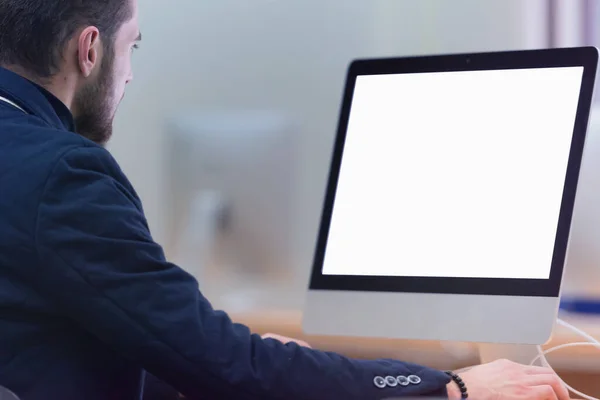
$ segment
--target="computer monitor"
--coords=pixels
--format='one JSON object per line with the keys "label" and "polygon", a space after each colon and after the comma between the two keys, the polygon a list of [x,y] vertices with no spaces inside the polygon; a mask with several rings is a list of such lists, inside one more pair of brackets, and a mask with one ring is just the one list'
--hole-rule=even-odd
{"label": "computer monitor", "polygon": [[276,298],[285,304],[286,294],[296,290],[300,298],[304,291],[301,285],[292,287],[298,272],[295,242],[295,211],[297,207],[298,155],[296,119],[291,115],[273,110],[241,110],[213,111],[193,108],[180,111],[170,119],[166,127],[165,146],[167,161],[166,177],[168,182],[167,249],[170,258],[198,279],[201,289],[215,306],[235,312],[245,309],[266,306]]}
{"label": "computer monitor", "polygon": [[557,316],[561,284],[599,54],[595,48],[572,48],[382,59],[356,60],[349,67],[302,326],[308,334],[317,334],[494,343],[543,344],[549,340]]}

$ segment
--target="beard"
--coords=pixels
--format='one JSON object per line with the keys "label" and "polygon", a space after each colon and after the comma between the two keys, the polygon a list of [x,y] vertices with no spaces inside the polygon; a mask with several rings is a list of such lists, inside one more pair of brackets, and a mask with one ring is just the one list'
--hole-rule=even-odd
{"label": "beard", "polygon": [[114,78],[113,70],[114,66],[114,50],[109,48],[105,52],[105,56],[102,60],[99,73],[97,79],[84,87],[80,91],[74,98],[74,108],[78,112],[74,115],[75,129],[76,133],[102,146],[106,144],[112,135],[114,114],[113,106],[114,102],[113,96]]}

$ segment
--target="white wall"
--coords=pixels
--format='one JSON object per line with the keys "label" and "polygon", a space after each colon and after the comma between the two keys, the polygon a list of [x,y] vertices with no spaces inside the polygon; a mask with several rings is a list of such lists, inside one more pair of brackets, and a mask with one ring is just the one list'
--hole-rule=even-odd
{"label": "white wall", "polygon": [[546,46],[547,29],[545,17],[548,6],[548,0],[456,0],[452,1],[442,0],[372,0],[372,4],[376,7],[376,18],[374,22],[375,41],[373,45],[376,53],[395,55],[400,54],[418,54],[506,50],[542,47]]}
{"label": "white wall", "polygon": [[303,123],[301,135],[302,168],[298,183],[301,195],[297,212],[297,236],[302,265],[310,265],[338,111],[345,71],[349,61],[356,57],[521,48],[544,46],[543,24],[539,23],[543,0],[347,0],[179,0],[172,2],[161,0],[140,0],[143,37],[142,49],[135,55],[135,79],[128,91],[116,123],[115,136],[110,148],[130,177],[142,198],[155,238],[164,243],[165,192],[164,155],[161,148],[164,122],[177,108],[194,106],[212,109],[249,108],[272,108],[294,113]]}

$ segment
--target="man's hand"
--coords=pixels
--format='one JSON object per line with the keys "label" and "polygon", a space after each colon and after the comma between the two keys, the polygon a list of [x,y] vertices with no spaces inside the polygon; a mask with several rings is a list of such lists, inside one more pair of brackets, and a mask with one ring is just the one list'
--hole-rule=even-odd
{"label": "man's hand", "polygon": [[[522,365],[506,360],[500,360],[475,367],[461,374],[470,398],[481,400],[514,400],[518,399],[537,400],[569,400],[569,393],[556,374],[549,368]],[[461,394],[457,385],[452,382],[448,386],[448,392],[450,400],[457,400],[461,398]]]}
{"label": "man's hand", "polygon": [[307,343],[301,340],[291,338],[271,333],[268,333],[261,336],[263,337],[261,338],[265,339],[269,338],[277,340],[285,344],[292,342],[304,347],[311,348],[311,346]]}

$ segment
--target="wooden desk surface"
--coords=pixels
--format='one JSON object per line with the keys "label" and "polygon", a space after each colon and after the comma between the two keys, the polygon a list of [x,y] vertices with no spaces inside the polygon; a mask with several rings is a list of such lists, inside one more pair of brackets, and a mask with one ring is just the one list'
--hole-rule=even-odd
{"label": "wooden desk surface", "polygon": [[[248,326],[255,333],[273,333],[304,340],[313,347],[321,350],[332,351],[354,358],[370,359],[383,358],[392,358],[440,369],[457,369],[478,364],[479,358],[476,346],[468,343],[448,344],[436,341],[421,341],[385,339],[315,336],[304,335],[301,326],[302,315],[300,311],[265,311],[230,313],[233,320]],[[600,398],[600,350],[588,347],[563,349],[549,356],[548,360],[560,376],[570,385],[592,396]],[[600,319],[562,316],[569,322],[595,337],[600,337]],[[550,343],[545,348],[572,342],[583,341],[580,337],[562,328],[557,328]]]}
{"label": "wooden desk surface", "polygon": [[[395,358],[410,362],[416,362],[438,368],[457,368],[472,365],[478,363],[478,356],[476,346],[468,343],[445,343],[437,341],[420,341],[388,339],[316,336],[310,336],[303,333],[301,326],[302,315],[300,311],[265,311],[238,312],[231,315],[233,320],[247,325],[256,333],[263,333],[270,332],[304,340],[310,343],[313,347],[329,351],[334,351],[355,358]],[[561,370],[582,371],[592,371],[600,373],[600,350],[589,347],[574,347],[562,350],[548,356],[553,366]],[[566,317],[567,321],[582,329],[593,336],[600,337],[600,319],[594,320],[584,318]],[[585,340],[558,326],[550,343],[543,347],[548,348],[556,345]]]}
{"label": "wooden desk surface", "polygon": [[[354,358],[363,359],[391,358],[444,370],[449,368],[454,370],[479,364],[479,353],[476,345],[465,343],[446,343],[438,341],[426,341],[322,336],[306,335],[302,329],[302,302],[305,292],[305,288],[285,286],[270,282],[257,281],[253,282],[229,280],[224,284],[219,285],[217,278],[203,280],[212,283],[201,288],[205,296],[210,299],[214,307],[226,310],[234,322],[242,323],[258,334],[274,333],[306,341],[314,348],[326,351],[331,351]],[[589,347],[567,348],[548,356],[549,362],[562,379],[575,388],[600,399],[600,350]],[[600,338],[600,317],[590,318],[561,315],[562,318],[596,338]],[[546,348],[562,344],[583,341],[580,337],[561,327],[557,327],[551,341]]]}

